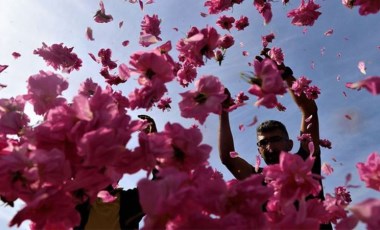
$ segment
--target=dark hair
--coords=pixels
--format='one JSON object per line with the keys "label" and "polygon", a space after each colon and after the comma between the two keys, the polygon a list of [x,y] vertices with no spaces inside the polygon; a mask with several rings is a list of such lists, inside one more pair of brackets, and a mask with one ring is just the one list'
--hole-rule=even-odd
{"label": "dark hair", "polygon": [[257,133],[261,133],[270,132],[276,130],[281,130],[288,138],[288,133],[286,127],[281,122],[274,120],[269,120],[262,122],[257,128]]}

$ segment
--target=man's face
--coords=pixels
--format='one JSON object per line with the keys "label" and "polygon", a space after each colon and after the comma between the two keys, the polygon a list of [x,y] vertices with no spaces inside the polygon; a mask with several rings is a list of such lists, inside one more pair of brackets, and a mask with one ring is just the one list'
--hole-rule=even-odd
{"label": "man's face", "polygon": [[257,133],[257,141],[258,150],[262,158],[263,158],[267,165],[275,164],[279,163],[279,158],[281,151],[289,151],[293,148],[293,143],[282,130],[273,130],[273,131],[265,132],[261,132]]}

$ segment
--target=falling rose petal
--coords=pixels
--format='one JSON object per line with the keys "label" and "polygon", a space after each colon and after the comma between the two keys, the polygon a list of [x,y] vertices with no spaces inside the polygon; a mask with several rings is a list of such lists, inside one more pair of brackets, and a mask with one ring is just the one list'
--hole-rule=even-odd
{"label": "falling rose petal", "polygon": [[173,30],[175,30],[177,33],[179,31],[177,27],[174,27]]}
{"label": "falling rose petal", "polygon": [[209,15],[206,13],[202,12],[199,14],[203,17],[207,17]]}
{"label": "falling rose petal", "polygon": [[235,158],[239,156],[239,154],[237,152],[233,151],[230,152],[230,157],[233,158]]}
{"label": "falling rose petal", "polygon": [[21,55],[21,54],[17,52],[13,52],[12,55],[14,59],[18,59]]}
{"label": "falling rose petal", "polygon": [[93,60],[98,63],[99,63],[99,62],[95,56],[94,54],[90,53],[88,53],[92,60]]}
{"label": "falling rose petal", "polygon": [[94,16],[94,18],[95,22],[100,23],[107,23],[112,21],[113,19],[114,18],[110,15],[108,15],[105,13],[105,9],[103,1],[100,1],[99,6],[100,4],[100,10],[98,10]]}
{"label": "falling rose petal", "polygon": [[337,54],[337,58],[341,58],[342,54],[340,52],[338,53]]}
{"label": "falling rose petal", "polygon": [[345,117],[346,119],[351,120],[352,120],[352,117],[350,115],[346,114]]}
{"label": "falling rose petal", "polygon": [[108,191],[103,191],[105,190],[101,191],[97,194],[97,197],[101,199],[103,203],[110,203],[116,200],[117,198],[116,196],[112,196]]}
{"label": "falling rose petal", "polygon": [[7,67],[8,69],[8,65],[0,65],[0,73],[3,72]]}
{"label": "falling rose petal", "polygon": [[326,176],[330,175],[334,170],[332,166],[330,164],[326,163],[322,163],[321,170]]}
{"label": "falling rose petal", "polygon": [[341,80],[341,76],[339,75],[338,74],[336,78],[338,82],[339,81]]}
{"label": "falling rose petal", "polygon": [[156,36],[149,34],[142,34],[144,35],[140,35],[140,44],[146,44],[148,46],[152,44],[154,44],[158,42],[159,42],[159,41]]}
{"label": "falling rose petal", "polygon": [[330,141],[326,139],[320,139],[319,141],[319,145],[322,147],[330,149],[332,148],[332,144],[331,141]]}
{"label": "falling rose petal", "polygon": [[242,124],[239,125],[239,130],[242,131],[246,130],[245,129],[245,126]]}
{"label": "falling rose petal", "polygon": [[358,63],[358,67],[361,73],[365,75],[366,73],[366,66],[364,61],[359,61]]}
{"label": "falling rose petal", "polygon": [[123,80],[123,81],[127,81],[130,77],[130,70],[127,65],[123,63],[124,64],[119,65],[118,69],[119,73],[119,78]]}
{"label": "falling rose petal", "polygon": [[344,40],[347,41],[350,39],[348,37],[344,37]]}
{"label": "falling rose petal", "polygon": [[139,5],[141,10],[143,11],[144,7],[142,0],[139,0]]}
{"label": "falling rose petal", "polygon": [[7,86],[8,85],[1,84],[0,82],[0,89],[6,88]]}
{"label": "falling rose petal", "polygon": [[256,157],[255,170],[257,172],[259,172],[259,168],[261,164],[261,158],[258,154]]}
{"label": "falling rose petal", "polygon": [[330,158],[335,162],[337,162],[336,158],[334,157]]}
{"label": "falling rose petal", "polygon": [[86,32],[86,38],[89,40],[94,41],[93,34],[93,30],[89,27],[87,27]]}
{"label": "falling rose petal", "polygon": [[154,2],[154,0],[147,0],[145,4],[153,4]]}
{"label": "falling rose petal", "polygon": [[343,94],[346,98],[347,96],[347,95],[345,91],[343,91]]}
{"label": "falling rose petal", "polygon": [[312,123],[309,123],[307,126],[307,130],[311,128],[312,127]]}
{"label": "falling rose petal", "polygon": [[256,124],[258,120],[257,116],[255,115],[253,118],[252,122],[247,125],[249,127],[250,127]]}
{"label": "falling rose petal", "polygon": [[122,45],[125,47],[129,45],[129,40],[126,40],[122,42]]}
{"label": "falling rose petal", "polygon": [[302,31],[303,34],[305,35],[308,31],[309,30],[305,27]]}
{"label": "falling rose petal", "polygon": [[314,144],[311,140],[308,144],[308,148],[311,156],[312,155],[313,155],[315,150],[314,145]]}
{"label": "falling rose petal", "polygon": [[380,76],[370,76],[365,79],[354,83],[350,82],[346,83],[345,87],[346,86],[348,88],[360,90],[362,88],[364,88],[374,95],[380,94]]}
{"label": "falling rose petal", "polygon": [[125,23],[122,21],[120,21],[118,25],[120,29],[123,25]]}
{"label": "falling rose petal", "polygon": [[242,54],[244,56],[249,56],[249,52],[247,51],[243,51]]}
{"label": "falling rose petal", "polygon": [[244,43],[242,42],[238,43],[240,44],[240,47],[244,47]]}
{"label": "falling rose petal", "polygon": [[333,33],[333,29],[331,29],[327,30],[324,34],[326,36],[331,36]]}
{"label": "falling rose petal", "polygon": [[313,116],[314,115],[310,115],[309,117],[305,119],[305,122],[309,123]]}

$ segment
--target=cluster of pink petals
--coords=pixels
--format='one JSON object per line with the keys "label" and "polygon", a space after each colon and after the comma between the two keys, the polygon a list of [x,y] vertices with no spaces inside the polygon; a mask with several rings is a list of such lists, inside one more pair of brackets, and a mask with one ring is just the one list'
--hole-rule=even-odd
{"label": "cluster of pink petals", "polygon": [[131,55],[131,59],[129,63],[131,66],[131,73],[135,73],[139,74],[138,82],[143,88],[136,89],[129,94],[130,105],[132,109],[139,108],[143,108],[148,109],[150,108],[161,99],[167,90],[165,84],[173,80],[174,78],[174,64],[171,60],[171,57],[167,53],[163,53],[158,49],[151,51],[143,51],[137,52]]}
{"label": "cluster of pink petals", "polygon": [[[186,38],[179,40],[176,47],[179,52],[180,52],[179,59],[182,62],[187,62],[197,67],[205,65],[204,64],[203,56],[208,59],[214,58],[216,55],[215,49],[220,48],[226,49],[231,46],[231,41],[228,43],[222,41],[226,38],[219,35],[215,28],[211,27],[207,27],[200,30],[196,27],[192,27],[188,33]],[[233,37],[230,34],[229,37]],[[228,47],[225,46],[228,45]]]}
{"label": "cluster of pink petals", "polygon": [[320,94],[320,91],[318,87],[316,86],[309,86],[309,85],[312,81],[307,78],[308,77],[302,76],[294,82],[291,88],[296,96],[300,96],[303,92],[307,98],[311,100],[314,100],[318,98],[318,94]]}
{"label": "cluster of pink petals", "polygon": [[60,69],[62,69],[62,72],[69,73],[75,69],[75,70],[79,70],[82,65],[82,60],[78,58],[76,54],[72,52],[73,48],[69,48],[65,46],[63,46],[63,43],[50,45],[50,47],[43,43],[42,47],[37,49],[32,52],[42,57],[44,59],[48,66],[52,66],[55,70]]}
{"label": "cluster of pink petals", "polygon": [[160,25],[161,21],[156,14],[151,15],[153,16],[145,15],[141,23],[141,29],[139,42],[142,46],[147,47],[161,40],[162,39],[158,36],[161,34]]}
{"label": "cluster of pink petals", "polygon": [[254,5],[257,10],[263,18],[264,20],[264,24],[269,24],[271,20],[273,15],[272,14],[271,3],[265,0],[254,0]]}
{"label": "cluster of pink petals", "polygon": [[49,110],[53,108],[66,102],[66,98],[60,97],[63,91],[68,88],[68,82],[65,78],[58,74],[49,71],[45,72],[41,70],[38,74],[30,76],[28,80],[28,93],[24,97],[24,99],[29,101],[33,105],[35,113],[39,115],[45,114]]}
{"label": "cluster of pink petals", "polygon": [[296,200],[303,200],[307,196],[311,194],[313,195],[317,195],[321,189],[321,186],[316,176],[311,173],[311,169],[315,159],[309,158],[304,161],[299,155],[291,154],[286,152],[282,152],[280,156],[280,164],[271,165],[265,168],[264,169],[263,173],[269,186],[273,187],[275,191],[275,198],[279,200],[282,203],[291,203]]}
{"label": "cluster of pink petals", "polygon": [[370,230],[375,230],[379,228],[380,226],[380,222],[378,217],[380,214],[380,199],[372,198],[368,198],[362,202],[349,207],[350,212],[351,211],[352,215],[349,216],[341,221],[336,225],[336,229],[338,230],[351,229],[355,229],[355,228],[359,221],[360,221],[366,224],[366,228]]}
{"label": "cluster of pink petals", "polygon": [[317,4],[315,4],[313,0],[306,0],[309,2],[305,3],[305,0],[301,0],[301,5],[296,9],[294,9],[288,12],[287,16],[292,19],[292,24],[298,26],[313,26],[315,21],[316,21],[321,14],[319,11],[316,11],[321,7]]}
{"label": "cluster of pink petals", "polygon": [[368,161],[364,163],[360,162],[356,164],[357,169],[360,176],[360,179],[365,182],[367,187],[370,188],[380,191],[380,157],[379,153],[375,152],[373,152],[368,156],[367,160]]}
{"label": "cluster of pink petals", "polygon": [[262,37],[262,44],[265,49],[268,45],[268,44],[272,42],[275,37],[275,34],[274,33],[270,33],[270,34],[263,36]]}
{"label": "cluster of pink petals", "polygon": [[363,16],[365,16],[369,14],[375,14],[379,12],[380,10],[380,3],[377,1],[372,1],[358,0],[352,1],[354,0],[343,0],[342,3],[344,5],[348,7],[349,8],[353,8],[354,6],[358,6],[359,8],[359,14]]}
{"label": "cluster of pink petals", "polygon": [[237,21],[236,19],[235,26],[238,31],[243,30],[248,26],[249,26],[249,24],[248,17],[244,16],[241,16]]}
{"label": "cluster of pink petals", "polygon": [[370,76],[372,77],[368,77],[363,80],[354,83],[348,82],[350,83],[346,83],[346,87],[348,88],[360,90],[362,88],[364,88],[374,95],[380,94],[380,76]]}
{"label": "cluster of pink petals", "polygon": [[243,0],[207,0],[204,5],[204,6],[208,7],[208,13],[211,14],[217,14],[224,11],[229,10],[235,4],[239,4],[243,2]]}
{"label": "cluster of pink petals", "polygon": [[100,1],[99,6],[100,4],[100,9],[98,10],[94,16],[94,18],[95,22],[100,23],[107,23],[112,21],[113,19],[112,15],[108,15],[106,14],[104,5],[103,1]]}
{"label": "cluster of pink petals", "polygon": [[257,84],[253,84],[248,91],[250,93],[258,97],[258,101],[254,104],[257,106],[264,106],[268,108],[272,108],[276,107],[278,103],[277,100],[276,95],[283,95],[286,91],[285,83],[282,79],[281,74],[277,67],[276,63],[272,60],[268,58],[261,61],[255,60],[253,64],[255,72],[256,78],[259,82]]}
{"label": "cluster of pink petals", "polygon": [[218,25],[223,29],[230,30],[233,26],[234,21],[235,23],[235,18],[233,17],[229,17],[225,15],[221,15],[223,16],[219,17],[216,23]]}
{"label": "cluster of pink petals", "polygon": [[272,48],[268,51],[268,53],[269,57],[274,61],[278,64],[276,65],[281,65],[284,61],[284,55],[281,48],[274,47]]}
{"label": "cluster of pink petals", "polygon": [[181,116],[187,118],[194,118],[203,124],[210,113],[220,114],[222,111],[222,107],[221,103],[225,100],[227,96],[224,92],[224,87],[220,81],[216,76],[206,75],[199,78],[195,83],[196,89],[180,93],[182,97],[182,101],[179,102],[179,107],[181,111]]}
{"label": "cluster of pink petals", "polygon": [[23,130],[27,127],[28,122],[30,121],[28,116],[24,112],[25,100],[20,96],[15,98],[5,99],[0,99],[0,132],[3,134],[21,134]]}

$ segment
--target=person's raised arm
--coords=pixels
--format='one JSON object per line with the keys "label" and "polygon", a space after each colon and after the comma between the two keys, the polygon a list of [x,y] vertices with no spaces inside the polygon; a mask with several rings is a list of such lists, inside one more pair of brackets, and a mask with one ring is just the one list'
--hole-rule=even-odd
{"label": "person's raised arm", "polygon": [[[220,116],[219,125],[219,154],[221,161],[228,169],[234,176],[237,180],[242,180],[246,178],[255,173],[253,166],[239,156],[231,157],[231,152],[235,151],[233,138],[230,126],[229,117],[229,113],[223,110]],[[230,95],[226,100],[224,104],[229,103],[230,99]],[[227,88],[225,92],[229,95]],[[226,105],[224,105],[224,108],[229,107]]]}
{"label": "person's raised arm", "polygon": [[[301,130],[301,134],[307,133],[310,134],[314,145],[314,151],[313,155],[315,158],[313,169],[312,172],[320,175],[321,171],[321,166],[320,151],[319,142],[320,138],[319,134],[319,130],[318,109],[315,101],[307,98],[303,92],[300,96],[295,95],[291,88],[294,81],[296,80],[291,69],[289,67],[285,67],[284,74],[283,72],[283,77],[288,86],[289,90],[288,91],[294,101],[299,108],[302,114],[300,132]],[[301,147],[306,151],[307,155],[302,156],[305,160],[310,154],[308,144],[306,141],[301,142]]]}

